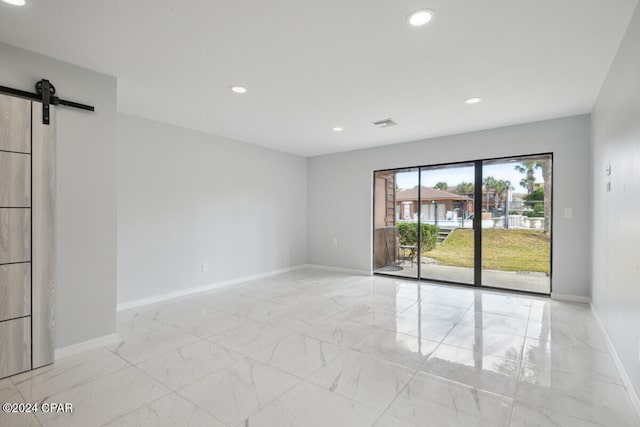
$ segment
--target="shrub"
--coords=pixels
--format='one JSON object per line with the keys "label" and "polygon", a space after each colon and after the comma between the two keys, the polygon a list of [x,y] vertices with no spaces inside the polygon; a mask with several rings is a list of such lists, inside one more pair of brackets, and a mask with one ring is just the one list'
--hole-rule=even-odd
{"label": "shrub", "polygon": [[526,205],[530,206],[534,206],[544,200],[544,188],[541,186],[539,186],[531,193],[523,197],[524,203]]}
{"label": "shrub", "polygon": [[540,203],[536,203],[533,207],[533,211],[527,211],[523,212],[523,215],[529,217],[544,217],[544,204]]}
{"label": "shrub", "polygon": [[[400,245],[417,246],[418,236],[418,223],[409,222],[405,223],[397,223]],[[439,229],[437,226],[423,223],[421,226],[421,231],[422,251],[429,251],[435,248]]]}

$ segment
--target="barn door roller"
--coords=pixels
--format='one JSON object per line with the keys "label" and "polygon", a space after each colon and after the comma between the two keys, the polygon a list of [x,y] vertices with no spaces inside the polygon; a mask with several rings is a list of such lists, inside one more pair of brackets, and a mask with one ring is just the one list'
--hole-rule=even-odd
{"label": "barn door roller", "polygon": [[95,107],[79,103],[62,99],[57,96],[55,87],[48,79],[43,79],[35,84],[36,93],[33,93],[24,91],[3,86],[0,86],[0,93],[3,93],[11,95],[34,100],[42,102],[43,106],[43,124],[49,125],[50,121],[50,105],[61,105],[88,111],[95,111]]}

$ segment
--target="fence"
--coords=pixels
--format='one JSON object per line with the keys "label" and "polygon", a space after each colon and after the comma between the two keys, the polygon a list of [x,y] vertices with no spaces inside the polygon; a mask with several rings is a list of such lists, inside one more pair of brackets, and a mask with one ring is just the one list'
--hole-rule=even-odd
{"label": "fence", "polygon": [[[525,229],[544,229],[544,217],[529,217],[522,215],[508,215],[508,228],[506,225],[504,216],[496,216],[490,219],[482,219],[482,228],[502,228]],[[455,220],[422,220],[421,223],[432,224],[442,228],[473,228],[473,221],[470,219],[459,219]],[[416,223],[417,219],[411,220],[397,220],[396,223]]]}

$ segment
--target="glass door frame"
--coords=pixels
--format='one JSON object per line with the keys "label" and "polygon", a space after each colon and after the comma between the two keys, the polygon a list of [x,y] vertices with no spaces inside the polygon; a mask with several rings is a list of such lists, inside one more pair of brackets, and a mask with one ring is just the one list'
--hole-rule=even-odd
{"label": "glass door frame", "polygon": [[[403,279],[440,283],[492,290],[542,296],[550,296],[553,288],[553,232],[554,228],[553,219],[553,209],[554,177],[555,173],[551,172],[551,191],[550,198],[551,216],[550,221],[551,227],[549,263],[549,293],[543,293],[485,285],[482,284],[482,226],[483,166],[484,162],[489,162],[512,159],[549,156],[553,165],[554,152],[544,152],[540,153],[524,154],[452,162],[374,170],[372,174],[372,186],[374,190],[372,194],[372,266],[375,265],[373,243],[375,238],[374,234],[375,190],[375,178],[377,172],[392,172],[413,169],[418,169],[418,185],[417,224],[418,230],[417,239],[418,243],[417,266],[417,277],[398,276],[372,270],[374,275]],[[437,279],[425,279],[421,277],[421,251],[422,246],[421,225],[422,205],[421,200],[422,170],[437,167],[453,167],[464,164],[468,165],[473,164],[475,177],[474,186],[474,216],[473,220],[474,240],[474,284]]]}

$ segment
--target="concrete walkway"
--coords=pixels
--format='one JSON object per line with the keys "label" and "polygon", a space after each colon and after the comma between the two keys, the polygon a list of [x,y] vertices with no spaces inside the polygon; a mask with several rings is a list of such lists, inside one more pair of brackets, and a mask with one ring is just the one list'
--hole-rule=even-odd
{"label": "concrete walkway", "polygon": [[[550,294],[550,277],[543,273],[533,272],[515,272],[491,270],[483,270],[482,275],[482,285],[487,286],[546,294]],[[429,264],[422,264],[421,273],[421,278],[426,280],[447,281],[469,284],[473,284],[473,268],[445,266],[431,263]],[[377,270],[376,272],[397,276],[415,278],[417,277],[417,265],[415,262],[412,267],[410,262],[401,263],[402,270],[396,271],[391,271]]]}

